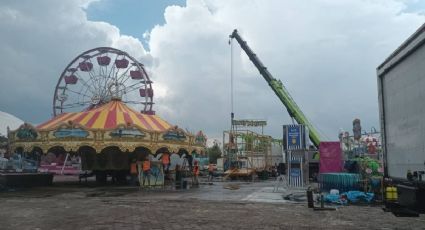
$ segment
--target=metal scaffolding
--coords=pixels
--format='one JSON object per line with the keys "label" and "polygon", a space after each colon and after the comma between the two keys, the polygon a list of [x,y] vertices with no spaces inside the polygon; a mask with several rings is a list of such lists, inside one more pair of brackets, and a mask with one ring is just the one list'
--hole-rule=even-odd
{"label": "metal scaffolding", "polygon": [[224,157],[228,163],[229,167],[248,168],[258,170],[270,169],[268,168],[272,166],[272,160],[271,151],[273,139],[271,136],[259,134],[250,130],[236,130],[224,131],[223,134],[223,149]]}

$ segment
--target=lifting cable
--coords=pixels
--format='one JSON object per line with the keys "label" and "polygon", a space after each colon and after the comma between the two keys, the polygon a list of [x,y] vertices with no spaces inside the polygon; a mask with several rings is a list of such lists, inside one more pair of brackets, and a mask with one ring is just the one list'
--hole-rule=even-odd
{"label": "lifting cable", "polygon": [[[234,118],[234,100],[233,83],[234,74],[233,59],[233,39],[231,38],[229,38],[230,52],[230,88],[231,106],[231,120],[232,122]],[[231,125],[233,125],[233,121],[232,123]]]}

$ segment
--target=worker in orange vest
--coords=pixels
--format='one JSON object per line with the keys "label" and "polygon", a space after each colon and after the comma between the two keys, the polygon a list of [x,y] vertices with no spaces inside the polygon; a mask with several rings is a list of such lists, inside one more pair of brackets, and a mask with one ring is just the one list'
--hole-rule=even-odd
{"label": "worker in orange vest", "polygon": [[137,166],[136,161],[137,160],[133,159],[130,165],[130,174],[133,175],[137,175]]}
{"label": "worker in orange vest", "polygon": [[211,162],[208,166],[208,173],[209,171],[208,181],[212,181],[213,180],[214,166]]}
{"label": "worker in orange vest", "polygon": [[170,164],[170,157],[169,153],[163,153],[161,157],[162,162],[164,171],[167,173],[168,173]]}
{"label": "worker in orange vest", "polygon": [[199,175],[199,168],[198,161],[195,160],[193,169],[194,181],[193,180],[194,185],[199,185],[198,177]]}
{"label": "worker in orange vest", "polygon": [[130,164],[130,173],[131,179],[130,183],[133,185],[137,184],[136,183],[137,173],[137,168],[136,161],[134,158]]}
{"label": "worker in orange vest", "polygon": [[143,185],[147,184],[146,183],[146,180],[147,178],[147,182],[150,187],[150,175],[151,167],[151,163],[148,157],[147,156],[147,160],[146,158],[144,162],[143,160]]}
{"label": "worker in orange vest", "polygon": [[130,165],[131,184],[133,185],[137,185],[137,180],[139,172],[138,168],[138,164],[140,164],[140,162],[135,159],[132,159],[132,161]]}

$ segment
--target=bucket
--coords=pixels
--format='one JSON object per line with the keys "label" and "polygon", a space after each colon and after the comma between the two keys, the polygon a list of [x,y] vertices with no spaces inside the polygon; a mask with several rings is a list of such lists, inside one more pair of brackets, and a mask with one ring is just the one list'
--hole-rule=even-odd
{"label": "bucket", "polygon": [[397,188],[393,186],[388,186],[390,187],[386,187],[385,193],[387,202],[388,201],[396,201],[398,199]]}

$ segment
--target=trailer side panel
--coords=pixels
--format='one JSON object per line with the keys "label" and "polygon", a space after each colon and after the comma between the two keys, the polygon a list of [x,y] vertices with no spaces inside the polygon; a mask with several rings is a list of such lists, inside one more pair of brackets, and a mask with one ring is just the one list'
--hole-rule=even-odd
{"label": "trailer side panel", "polygon": [[424,170],[425,156],[425,46],[418,42],[416,47],[413,47],[401,57],[395,57],[399,60],[390,66],[386,66],[385,72],[378,68],[378,86],[379,90],[381,127],[383,132],[384,150],[386,159],[387,171],[388,176],[395,178],[406,178],[407,170],[416,171]]}

